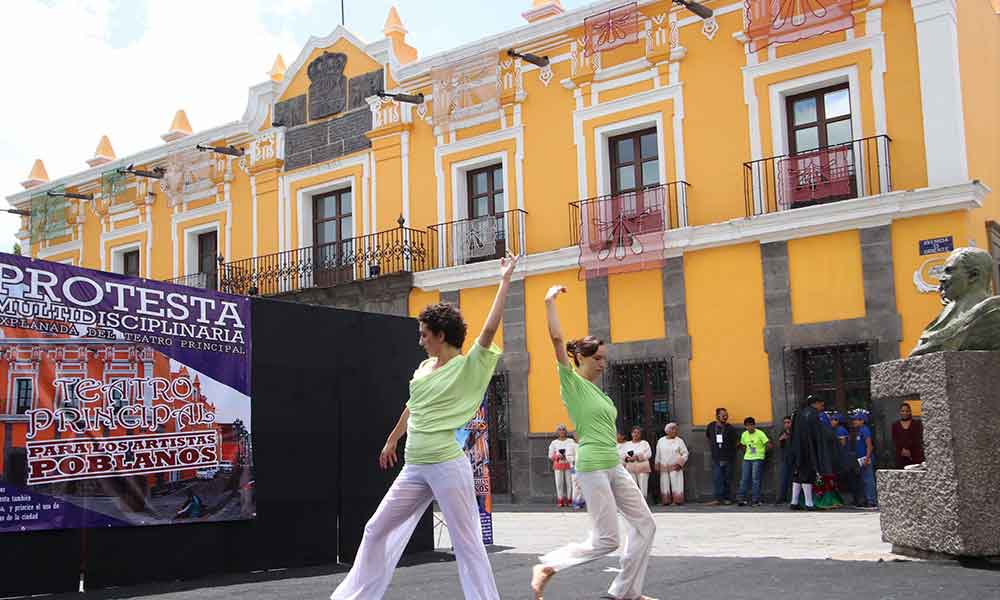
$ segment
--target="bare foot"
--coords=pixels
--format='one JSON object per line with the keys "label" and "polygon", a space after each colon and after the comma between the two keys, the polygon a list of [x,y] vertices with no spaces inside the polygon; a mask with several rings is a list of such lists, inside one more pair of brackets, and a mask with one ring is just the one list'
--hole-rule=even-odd
{"label": "bare foot", "polygon": [[532,591],[534,592],[535,600],[543,600],[543,590],[546,585],[555,572],[551,567],[546,567],[542,565],[534,565],[531,584]]}

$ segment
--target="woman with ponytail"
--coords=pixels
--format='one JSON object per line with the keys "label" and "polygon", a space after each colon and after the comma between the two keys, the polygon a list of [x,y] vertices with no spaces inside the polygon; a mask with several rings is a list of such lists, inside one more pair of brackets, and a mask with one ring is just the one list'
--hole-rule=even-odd
{"label": "woman with ponytail", "polygon": [[620,571],[607,592],[615,600],[652,600],[642,594],[642,585],[647,569],[655,531],[655,521],[636,483],[619,461],[616,439],[617,411],[612,401],[596,384],[605,369],[608,350],[602,341],[591,335],[565,344],[555,303],[558,295],[567,291],[564,286],[553,286],[545,297],[549,331],[557,359],[561,397],[574,423],[579,439],[576,462],[576,472],[592,523],[592,529],[586,541],[567,545],[540,557],[540,564],[534,567],[531,585],[536,600],[542,600],[544,587],[556,572],[600,558],[617,550],[620,540],[617,514],[621,512],[627,524],[627,529]]}

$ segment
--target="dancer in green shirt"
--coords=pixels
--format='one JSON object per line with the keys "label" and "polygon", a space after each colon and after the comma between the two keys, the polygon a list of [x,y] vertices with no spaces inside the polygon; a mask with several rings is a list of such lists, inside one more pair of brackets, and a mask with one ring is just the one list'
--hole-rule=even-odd
{"label": "dancer in green shirt", "polygon": [[576,468],[577,474],[592,522],[592,530],[586,541],[567,545],[540,557],[540,564],[534,567],[531,585],[536,600],[543,599],[543,589],[556,572],[591,561],[614,552],[619,545],[618,511],[626,518],[627,530],[620,572],[609,588],[609,595],[618,600],[652,600],[641,594],[656,527],[650,511],[637,485],[618,459],[616,429],[617,410],[609,397],[596,385],[606,366],[607,348],[602,341],[592,336],[565,343],[558,317],[556,302],[558,295],[567,291],[564,286],[553,286],[545,296],[549,332],[557,358],[561,397],[574,423],[579,439]]}
{"label": "dancer in green shirt", "polygon": [[500,600],[483,542],[470,462],[458,445],[455,432],[469,421],[479,408],[501,352],[492,342],[500,324],[512,274],[518,259],[509,255],[500,262],[501,281],[490,312],[477,339],[466,356],[461,353],[467,327],[458,309],[448,304],[430,305],[419,316],[420,344],[429,356],[416,370],[410,383],[409,400],[396,426],[390,434],[379,458],[382,469],[395,466],[397,442],[406,434],[405,465],[369,521],[351,571],[331,595],[331,600],[376,600],[383,597],[402,553],[419,520],[433,499],[437,502],[449,527],[464,595],[467,600]]}

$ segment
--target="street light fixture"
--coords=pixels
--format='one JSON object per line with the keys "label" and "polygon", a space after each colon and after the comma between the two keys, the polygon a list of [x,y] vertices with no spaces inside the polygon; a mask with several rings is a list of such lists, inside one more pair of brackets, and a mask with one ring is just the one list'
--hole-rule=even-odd
{"label": "street light fixture", "polygon": [[418,105],[423,103],[425,98],[422,93],[413,94],[397,93],[387,93],[383,91],[380,91],[375,94],[380,98],[389,98],[401,102]]}
{"label": "street light fixture", "polygon": [[512,48],[507,50],[506,54],[513,58],[520,58],[540,68],[543,68],[549,65],[550,61],[548,56],[544,56],[540,57],[536,55],[528,53],[518,53]]}
{"label": "street light fixture", "polygon": [[63,198],[68,198],[82,200],[93,200],[93,194],[88,194],[68,192],[61,192],[47,191],[46,195],[50,197]]}
{"label": "street light fixture", "polygon": [[118,174],[130,174],[135,176],[153,179],[162,179],[167,170],[163,167],[156,167],[151,171],[138,169],[134,169],[134,164],[127,167],[117,169]]}
{"label": "street light fixture", "polygon": [[713,10],[696,1],[690,0],[673,0],[674,4],[679,4],[703,19],[707,19],[713,16]]}
{"label": "street light fixture", "polygon": [[241,149],[236,147],[231,144],[227,146],[211,146],[202,144],[198,144],[194,147],[199,151],[206,152],[210,151],[214,153],[237,157],[242,157],[245,152]]}

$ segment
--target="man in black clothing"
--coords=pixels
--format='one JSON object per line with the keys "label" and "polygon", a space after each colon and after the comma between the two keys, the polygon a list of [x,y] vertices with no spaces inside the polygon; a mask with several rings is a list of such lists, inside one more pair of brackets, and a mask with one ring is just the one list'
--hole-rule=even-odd
{"label": "man in black clothing", "polygon": [[792,485],[792,454],[791,450],[792,416],[785,416],[783,419],[783,429],[778,439],[781,452],[781,462],[780,475],[781,483],[775,504],[778,505],[788,501]]}
{"label": "man in black clothing", "polygon": [[714,489],[714,499],[709,505],[731,504],[730,495],[730,476],[735,457],[738,441],[738,435],[735,428],[728,424],[728,411],[724,408],[716,408],[716,420],[706,427],[706,436],[712,455],[712,466]]}
{"label": "man in black clothing", "polygon": [[819,413],[824,410],[825,402],[820,396],[811,395],[806,398],[806,404],[794,414],[790,447],[793,477],[791,507],[794,511],[799,509],[799,496],[804,492],[806,509],[814,510],[813,495],[813,484],[816,480],[818,472],[823,472],[822,458],[828,454],[822,447],[823,441],[823,426],[819,419]]}

